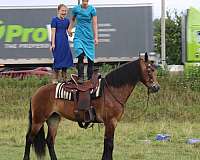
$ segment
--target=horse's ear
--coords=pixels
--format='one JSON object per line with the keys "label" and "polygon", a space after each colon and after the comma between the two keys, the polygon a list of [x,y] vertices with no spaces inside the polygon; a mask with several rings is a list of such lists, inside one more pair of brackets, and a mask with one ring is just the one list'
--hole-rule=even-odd
{"label": "horse's ear", "polygon": [[140,59],[141,57],[141,55],[139,51],[138,56]]}
{"label": "horse's ear", "polygon": [[148,55],[146,51],[145,53],[145,62],[149,61],[148,60]]}

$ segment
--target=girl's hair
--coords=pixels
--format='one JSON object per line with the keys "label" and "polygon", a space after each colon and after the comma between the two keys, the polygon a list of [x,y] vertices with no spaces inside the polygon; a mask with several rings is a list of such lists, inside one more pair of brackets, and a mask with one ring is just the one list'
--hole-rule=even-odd
{"label": "girl's hair", "polygon": [[63,7],[67,8],[67,6],[63,4],[59,4],[57,8],[58,11]]}

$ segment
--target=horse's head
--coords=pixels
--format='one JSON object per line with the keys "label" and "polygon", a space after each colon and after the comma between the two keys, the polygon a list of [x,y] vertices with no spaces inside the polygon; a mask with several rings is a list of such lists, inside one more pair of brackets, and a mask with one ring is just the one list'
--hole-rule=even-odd
{"label": "horse's head", "polygon": [[156,76],[156,69],[154,65],[153,65],[151,61],[149,61],[148,56],[148,55],[146,52],[144,57],[140,56],[139,60],[141,71],[141,77],[140,81],[147,87],[148,87],[148,88],[151,93],[156,92],[160,89],[160,86],[157,81]]}

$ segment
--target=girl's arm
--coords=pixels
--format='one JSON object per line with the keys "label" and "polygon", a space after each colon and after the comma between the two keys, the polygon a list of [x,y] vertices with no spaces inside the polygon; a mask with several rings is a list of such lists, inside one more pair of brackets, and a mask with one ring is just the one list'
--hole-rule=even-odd
{"label": "girl's arm", "polygon": [[98,27],[97,20],[97,16],[93,16],[93,27],[94,37],[95,45],[98,45]]}
{"label": "girl's arm", "polygon": [[68,33],[71,38],[72,36],[72,29],[74,26],[76,18],[74,15],[71,19],[70,24],[68,28]]}

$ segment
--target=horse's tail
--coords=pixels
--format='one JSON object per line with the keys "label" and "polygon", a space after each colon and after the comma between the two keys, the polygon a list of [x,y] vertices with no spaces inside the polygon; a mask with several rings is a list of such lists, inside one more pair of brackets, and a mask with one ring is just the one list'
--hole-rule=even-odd
{"label": "horse's tail", "polygon": [[[38,158],[39,156],[40,158],[44,156],[45,156],[46,144],[45,137],[44,126],[42,126],[39,131],[36,135],[33,140],[33,143],[32,144],[35,152]],[[30,100],[30,104],[29,117],[29,132],[28,130],[29,134],[31,132],[32,122],[32,111],[31,106],[31,102]]]}
{"label": "horse's tail", "polygon": [[32,112],[31,105],[31,101],[30,99],[30,103],[29,114],[29,122],[28,131],[27,135],[29,135],[31,131],[32,125]]}
{"label": "horse's tail", "polygon": [[46,147],[45,134],[44,130],[44,126],[43,125],[40,129],[40,130],[35,137],[33,141],[33,145],[35,152],[38,158],[39,157],[44,157],[45,155]]}

